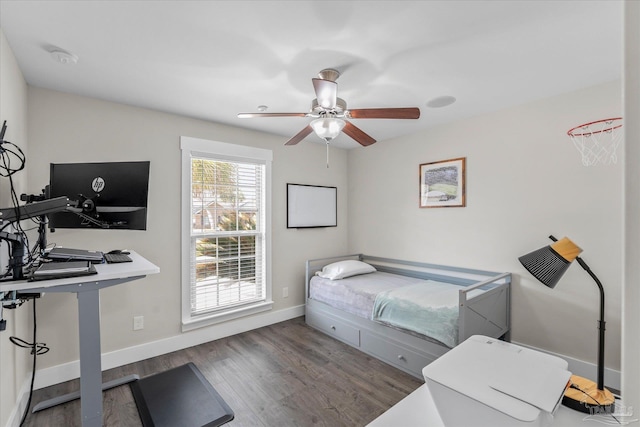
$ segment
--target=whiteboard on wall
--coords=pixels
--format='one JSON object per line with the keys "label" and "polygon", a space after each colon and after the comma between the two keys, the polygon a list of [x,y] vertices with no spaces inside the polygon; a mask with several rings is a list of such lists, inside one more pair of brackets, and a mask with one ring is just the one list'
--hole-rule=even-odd
{"label": "whiteboard on wall", "polygon": [[287,228],[302,228],[333,227],[337,227],[337,188],[333,187],[287,183]]}

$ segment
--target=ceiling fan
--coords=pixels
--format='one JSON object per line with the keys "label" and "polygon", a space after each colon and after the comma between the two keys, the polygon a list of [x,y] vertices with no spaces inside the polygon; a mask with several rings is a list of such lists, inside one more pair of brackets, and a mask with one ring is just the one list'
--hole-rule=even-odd
{"label": "ceiling fan", "polygon": [[418,107],[404,108],[383,108],[355,109],[349,110],[345,101],[337,96],[337,85],[336,81],[341,73],[334,69],[324,69],[318,73],[318,78],[313,78],[312,81],[316,96],[312,103],[310,112],[304,113],[268,113],[264,112],[252,113],[239,113],[238,118],[273,117],[311,117],[315,119],[302,130],[287,141],[284,145],[294,145],[300,142],[313,131],[321,138],[327,142],[338,136],[342,131],[363,146],[368,146],[376,142],[375,139],[345,119],[419,119],[420,111]]}

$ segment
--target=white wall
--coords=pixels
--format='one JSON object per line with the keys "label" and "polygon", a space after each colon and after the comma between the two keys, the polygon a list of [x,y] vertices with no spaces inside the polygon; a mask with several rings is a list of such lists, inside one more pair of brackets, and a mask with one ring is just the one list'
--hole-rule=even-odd
{"label": "white wall", "polygon": [[[640,158],[640,122],[636,120],[629,120],[625,129],[627,143],[625,146],[625,264],[623,305],[622,362],[623,375],[622,382],[622,399],[624,406],[637,420],[640,406],[640,342],[637,337],[640,324],[640,312],[637,307],[640,302],[640,265],[638,261],[640,254],[640,178],[639,162]],[[625,73],[624,77],[625,117],[636,118],[640,117],[640,3],[628,0],[625,4]]]}
{"label": "white wall", "polygon": [[[622,115],[621,82],[617,81],[434,128],[419,134],[379,143],[364,150],[351,150],[348,160],[349,190],[349,248],[352,252],[513,273],[512,314],[512,340],[588,362],[596,363],[599,296],[595,283],[578,265],[572,266],[554,290],[544,287],[520,265],[518,257],[552,242],[546,236],[569,237],[584,249],[583,257],[606,287],[606,366],[620,370],[620,317],[621,305],[623,160],[612,166],[585,168],[565,132],[576,125],[598,119]],[[467,162],[467,206],[462,208],[418,208],[418,164],[466,156]],[[427,110],[423,114],[438,114],[438,110]]]}
{"label": "white wall", "polygon": [[[330,170],[326,168],[324,146],[307,142],[291,147],[284,147],[285,138],[252,132],[212,123],[53,91],[30,87],[28,92],[30,145],[29,172],[30,192],[38,192],[49,181],[49,162],[69,162],[151,160],[148,225],[147,231],[97,230],[57,230],[49,235],[49,242],[70,247],[100,250],[127,248],[137,251],[160,267],[160,273],[138,281],[101,290],[102,352],[112,352],[146,343],[181,337],[191,334],[218,336],[228,327],[224,324],[183,334],[180,330],[180,213],[181,153],[179,147],[180,135],[230,143],[250,145],[273,150],[272,235],[274,312],[304,305],[304,260],[309,258],[326,256],[345,251],[347,246],[346,204],[347,196],[346,152],[338,149],[333,151]],[[44,368],[66,363],[78,359],[77,318],[77,304],[74,295],[48,294],[39,302],[39,312],[41,339],[51,347],[51,352],[41,358],[39,367]],[[335,228],[307,230],[286,230],[286,182],[337,186],[339,190],[339,225]],[[144,315],[144,330],[132,332],[132,317]],[[282,298],[282,287],[289,287],[289,298]]]}
{"label": "white wall", "polygon": [[[15,404],[20,397],[21,389],[31,370],[29,351],[17,347],[10,343],[9,336],[17,336],[31,342],[32,338],[31,317],[32,310],[30,302],[28,306],[24,306],[16,310],[3,310],[3,316],[7,321],[7,329],[0,333],[0,425],[5,426],[10,418],[17,418],[21,416]],[[28,154],[27,125],[27,87],[26,83],[4,34],[0,28],[0,127],[5,119],[8,127],[4,138],[20,147],[24,152]],[[0,208],[11,207],[9,179],[0,176]],[[27,181],[25,172],[14,174],[14,186],[19,195],[26,187]],[[0,267],[3,273],[7,258],[5,243],[0,246]]]}

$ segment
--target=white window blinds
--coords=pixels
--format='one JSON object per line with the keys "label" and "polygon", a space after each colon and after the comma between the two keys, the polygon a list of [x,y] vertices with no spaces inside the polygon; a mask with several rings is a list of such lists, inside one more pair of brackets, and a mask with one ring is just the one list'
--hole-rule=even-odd
{"label": "white window blinds", "polygon": [[264,221],[263,204],[264,164],[224,161],[194,156],[191,162],[191,203],[193,216],[191,231],[191,314],[195,315],[265,300],[264,269]]}

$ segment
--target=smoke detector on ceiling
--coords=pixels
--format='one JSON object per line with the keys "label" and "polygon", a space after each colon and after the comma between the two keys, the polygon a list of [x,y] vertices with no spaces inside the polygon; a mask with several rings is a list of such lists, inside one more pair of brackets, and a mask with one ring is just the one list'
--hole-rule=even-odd
{"label": "smoke detector on ceiling", "polygon": [[78,56],[66,51],[59,49],[49,51],[53,59],[58,62],[64,64],[76,64],[78,61]]}
{"label": "smoke detector on ceiling", "polygon": [[426,105],[431,108],[442,108],[450,105],[456,102],[456,98],[452,96],[441,96],[432,99],[427,102]]}

